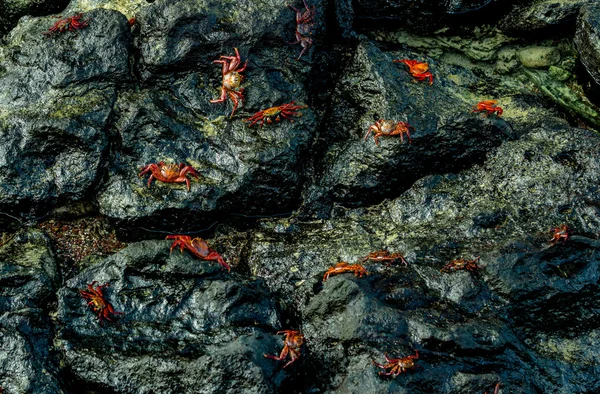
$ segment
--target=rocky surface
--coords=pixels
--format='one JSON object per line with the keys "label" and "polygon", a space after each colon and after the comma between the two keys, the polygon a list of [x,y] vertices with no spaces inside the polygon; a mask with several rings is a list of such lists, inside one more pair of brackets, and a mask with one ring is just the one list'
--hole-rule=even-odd
{"label": "rocky surface", "polygon": [[[166,393],[196,393],[200,387],[202,392],[247,393],[273,391],[280,384],[283,373],[277,366],[277,362],[264,358],[262,353],[276,353],[281,345],[274,334],[281,326],[275,305],[261,281],[248,279],[222,271],[218,265],[207,262],[199,262],[188,254],[176,253],[169,255],[169,241],[148,241],[132,245],[95,266],[70,279],[58,293],[58,345],[64,355],[65,366],[75,379],[91,389],[99,387],[122,393],[149,393],[159,391]],[[106,299],[120,315],[110,315],[113,321],[98,318],[87,306],[79,291],[94,281],[110,284],[103,292]]]}
{"label": "rocky surface", "polygon": [[55,12],[59,12],[69,3],[68,0],[0,0],[0,36],[2,36],[16,26],[19,18],[28,15],[38,16],[47,15]]}
{"label": "rocky surface", "polygon": [[600,73],[598,70],[598,65],[600,61],[600,5],[593,3],[583,7],[577,20],[577,29],[574,40],[576,44],[580,55],[580,59],[588,72],[596,83],[600,85]]}
{"label": "rocky surface", "polygon": [[50,311],[55,308],[56,294],[60,281],[57,265],[48,238],[37,230],[17,235],[0,248],[0,341],[3,345],[0,349],[0,386],[8,393],[49,393],[56,394],[63,393],[61,382],[58,378],[58,360],[52,345],[54,331],[50,318]]}
{"label": "rocky surface", "polygon": [[83,199],[97,188],[109,144],[107,130],[116,96],[116,85],[129,76],[129,27],[123,15],[114,11],[96,10],[83,15],[91,25],[80,31],[51,36],[43,35],[57,20],[51,17],[35,18],[25,17],[9,36],[7,45],[0,48],[1,69],[0,76],[0,207],[4,210],[15,211],[46,212],[49,206]]}
{"label": "rocky surface", "polygon": [[[338,0],[308,1],[315,23],[298,31],[314,41],[299,60],[301,45],[295,43],[296,13],[279,1],[155,0],[73,0],[61,14],[65,17],[81,13],[87,27],[46,36],[57,20],[48,9],[2,26],[11,30],[0,45],[0,342],[0,386],[4,393],[339,393],[492,393],[498,383],[501,393],[600,393],[598,239],[600,232],[599,143],[600,111],[585,95],[594,89],[578,59],[595,75],[597,6],[587,1],[388,1]],[[236,47],[247,66],[241,86],[246,97],[232,116],[232,102],[209,103],[220,95],[222,72],[215,60],[233,54]],[[189,186],[139,177],[140,167],[159,162],[190,164],[201,174]],[[233,269],[224,271],[214,260],[201,260],[163,238],[174,233],[207,238],[208,250],[222,255]],[[303,106],[298,115],[250,127],[246,119],[260,110],[293,101]],[[411,139],[382,136],[378,146],[367,130],[381,118],[411,124]],[[416,366],[394,378],[379,375],[386,354],[393,359],[413,355]],[[427,61],[434,82],[416,80],[397,59]],[[327,269],[342,261],[363,264],[368,274],[334,273],[324,282]],[[402,254],[409,263],[364,260],[376,250]],[[456,259],[476,260],[480,268],[447,272],[442,267]],[[286,343],[279,330],[301,330],[307,341],[301,346]],[[472,112],[482,100],[497,100],[501,115]],[[106,304],[81,297],[90,284],[101,285]],[[552,245],[553,228],[569,225],[569,238]],[[264,358],[283,352],[285,362]],[[306,13],[302,0],[290,4]]]}
{"label": "rocky surface", "polygon": [[593,3],[591,0],[534,0],[530,1],[518,2],[511,7],[511,11],[500,21],[499,25],[502,30],[512,33],[522,34],[536,32],[545,29],[554,29],[566,26],[576,18],[582,6]]}

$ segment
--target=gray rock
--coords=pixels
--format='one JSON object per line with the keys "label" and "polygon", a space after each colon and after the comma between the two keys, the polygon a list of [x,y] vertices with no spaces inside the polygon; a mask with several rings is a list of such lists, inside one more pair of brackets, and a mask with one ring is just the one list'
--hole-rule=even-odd
{"label": "gray rock", "polygon": [[558,49],[554,47],[534,46],[530,46],[519,51],[519,58],[522,65],[529,68],[547,68],[558,63],[560,60],[560,53]]}
{"label": "gray rock", "polygon": [[[201,216],[207,218],[227,212],[246,214],[268,214],[286,212],[297,206],[302,186],[302,158],[307,155],[310,142],[314,136],[317,120],[313,108],[301,109],[302,115],[252,128],[243,120],[261,110],[291,102],[302,105],[309,105],[310,97],[306,91],[313,47],[298,61],[299,47],[286,45],[286,40],[294,39],[295,13],[278,3],[257,5],[190,0],[178,2],[158,1],[140,11],[138,18],[140,26],[139,44],[141,77],[154,79],[151,87],[123,93],[119,98],[115,128],[120,140],[115,149],[108,181],[98,199],[101,212],[109,217],[146,226],[163,225],[166,214],[181,228]],[[248,61],[243,84],[245,99],[231,118],[232,102],[210,103],[221,94],[222,66],[213,62],[221,56],[234,56],[234,47],[238,48],[243,62]],[[190,193],[182,184],[166,184],[156,181],[149,189],[146,185],[149,174],[143,180],[137,177],[140,167],[161,161],[178,164],[182,162],[193,166],[203,175],[199,181],[193,181]],[[316,42],[324,25],[322,11],[323,4],[318,3],[314,38]]]}
{"label": "gray rock", "polygon": [[[345,69],[333,94],[334,109],[328,119],[327,127],[331,132],[322,164],[323,172],[318,183],[337,201],[347,206],[364,206],[394,195],[409,188],[414,181],[428,174],[457,171],[467,164],[479,161],[503,141],[516,136],[502,118],[471,113],[472,107],[479,101],[475,96],[470,103],[463,99],[469,95],[462,87],[443,75],[453,74],[465,84],[472,83],[478,79],[463,68],[448,68],[429,59],[417,59],[428,62],[435,79],[432,86],[425,81],[416,82],[403,63],[392,63],[393,59],[416,59],[415,55],[408,52],[383,53],[370,42],[362,41],[358,46],[349,67]],[[399,137],[381,137],[378,147],[371,136],[363,140],[369,127],[380,119],[408,122],[415,130],[411,131],[412,143],[402,142]]]}
{"label": "gray rock", "polygon": [[83,15],[89,22],[89,27],[73,32],[69,31],[49,37],[42,34],[57,21],[52,18],[24,18],[8,37],[8,44],[0,49],[0,56],[3,60],[0,76],[0,206],[6,210],[20,212],[45,212],[57,203],[80,200],[97,187],[108,144],[106,129],[116,97],[116,85],[129,77],[129,27],[123,15],[115,11],[97,10]]}
{"label": "gray rock", "polygon": [[[243,278],[235,274],[229,274],[213,262],[199,261],[186,253],[169,255],[169,241],[147,241],[134,244],[69,280],[59,292],[58,319],[59,329],[57,342],[67,367],[78,380],[91,387],[107,387],[117,393],[150,393],[159,390],[163,393],[188,393],[205,392],[240,393],[273,392],[285,376],[277,362],[263,357],[263,353],[274,354],[282,348],[274,332],[282,327],[274,304],[261,281]],[[87,306],[79,291],[95,280],[100,284],[109,283],[109,287],[104,290],[104,296],[121,315],[112,316],[113,321],[101,321]]]}
{"label": "gray rock", "polygon": [[0,344],[0,386],[8,393],[30,393],[59,394],[63,393],[58,376],[58,361],[52,349],[53,332],[51,325],[49,313],[55,298],[59,277],[57,265],[49,246],[49,240],[41,232],[31,231],[17,235],[8,243],[0,248]]}
{"label": "gray rock", "polygon": [[546,28],[555,28],[559,25],[574,21],[581,7],[594,2],[591,0],[535,0],[514,5],[509,13],[501,19],[498,25],[502,30],[512,33],[524,33],[537,31]]}
{"label": "gray rock", "polygon": [[598,85],[600,82],[600,4],[596,3],[592,3],[582,8],[577,21],[577,29],[574,40],[580,55],[580,59],[590,75]]}
{"label": "gray rock", "polygon": [[20,17],[27,15],[33,15],[38,16],[47,15],[55,12],[59,12],[68,4],[69,0],[0,0],[0,37],[2,36],[16,26]]}

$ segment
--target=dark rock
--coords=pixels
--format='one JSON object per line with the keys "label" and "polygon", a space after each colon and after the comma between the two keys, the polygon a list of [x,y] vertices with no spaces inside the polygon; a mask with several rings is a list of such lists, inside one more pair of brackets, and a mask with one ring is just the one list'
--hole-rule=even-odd
{"label": "dark rock", "polygon": [[[441,75],[453,74],[464,83],[476,83],[477,78],[465,69],[456,67],[452,68],[407,52],[394,52],[389,54],[381,51],[371,43],[363,41],[358,46],[348,68],[344,72],[333,94],[334,109],[328,118],[327,128],[332,140],[321,164],[324,172],[319,181],[320,185],[330,192],[335,200],[347,206],[358,206],[376,203],[387,197],[392,197],[407,189],[418,179],[428,174],[456,171],[481,160],[503,141],[516,136],[503,119],[470,112],[477,101],[474,96],[472,103],[457,99],[457,91],[463,91],[464,87]],[[399,137],[381,137],[378,147],[371,136],[363,140],[366,130],[379,119],[405,120],[416,129],[411,134],[413,143],[401,142]],[[434,75],[433,86],[424,81],[416,83],[404,64],[393,63],[392,59],[416,59],[428,62]]]}
{"label": "dark rock", "polygon": [[115,85],[128,77],[129,26],[122,14],[108,10],[97,10],[83,15],[90,22],[88,27],[77,31],[58,33],[51,37],[43,35],[55,22],[54,18],[24,18],[8,37],[8,44],[0,50],[4,61],[0,75],[0,129],[0,207],[5,210],[16,211],[45,212],[57,203],[80,200],[96,187],[99,181],[105,153],[108,146],[106,131],[116,94]]}
{"label": "dark rock", "polygon": [[49,312],[55,301],[55,293],[59,279],[57,264],[49,247],[49,240],[39,231],[18,234],[8,243],[0,248],[0,344],[0,386],[8,393],[31,393],[58,394],[63,392],[60,387],[58,377],[58,361],[52,349],[53,332],[50,321]]}
{"label": "dark rock", "polygon": [[20,17],[27,15],[39,16],[46,15],[57,12],[59,12],[70,2],[67,0],[0,0],[0,37],[2,36],[16,26]]}
{"label": "dark rock", "polygon": [[[293,101],[302,106],[311,102],[307,89],[313,47],[298,61],[299,47],[289,46],[285,42],[294,39],[295,13],[280,4],[263,4],[259,7],[217,1],[186,1],[176,2],[158,1],[141,10],[139,43],[141,75],[144,79],[152,78],[152,88],[122,94],[119,98],[115,128],[121,139],[116,147],[108,183],[99,197],[100,211],[110,217],[150,227],[160,225],[161,229],[186,226],[200,215],[209,223],[211,217],[225,213],[268,214],[288,212],[298,205],[302,186],[302,165],[315,132],[316,120],[314,108],[301,109],[302,116],[250,128],[243,120],[261,110]],[[232,101],[228,98],[225,103],[210,103],[221,94],[222,66],[213,62],[221,56],[234,56],[234,47],[239,48],[242,62],[248,61],[243,85],[245,100],[230,119]],[[160,161],[193,165],[202,175],[200,181],[192,181],[191,192],[187,191],[184,184],[166,184],[156,181],[149,189],[146,185],[149,174],[143,180],[137,177],[140,167]],[[322,4],[318,2],[314,38],[317,46],[323,25]],[[165,224],[167,215],[172,225]],[[154,18],[157,13],[165,17]]]}
{"label": "dark rock", "polygon": [[[298,224],[289,219],[262,223],[263,230],[252,239],[249,265],[253,273],[264,278],[270,288],[281,295],[284,307],[301,315],[310,349],[310,363],[319,379],[305,391],[407,392],[422,393],[439,391],[439,387],[449,387],[447,392],[491,392],[498,381],[503,389],[518,393],[567,391],[578,392],[597,388],[594,338],[598,336],[600,318],[592,300],[597,294],[598,269],[592,251],[598,242],[582,236],[595,236],[599,231],[597,169],[600,165],[599,137],[590,131],[572,128],[548,111],[529,109],[527,116],[515,124],[521,129],[526,123],[544,125],[515,141],[504,142],[483,164],[453,175],[423,177],[398,199],[365,209],[335,209],[332,219]],[[335,275],[322,283],[323,273],[338,261],[359,262],[369,253],[381,249],[404,254],[410,266],[365,262],[369,276],[354,278],[351,273]],[[413,354],[413,349],[420,351],[419,368],[392,381],[378,377],[371,361],[383,362],[383,351],[393,358]],[[441,274],[443,264],[460,257],[470,259],[481,256],[479,272],[460,271]],[[566,245],[549,246],[550,229],[566,221],[576,233]]]}
{"label": "dark rock", "polygon": [[[277,362],[263,357],[263,353],[274,354],[282,349],[274,331],[282,328],[274,303],[260,281],[243,278],[233,273],[229,274],[213,262],[198,261],[186,253],[169,253],[169,243],[165,241],[147,241],[132,245],[71,279],[58,293],[59,346],[63,354],[65,366],[76,380],[90,387],[100,387],[121,393],[196,393],[200,388],[207,392],[238,393],[273,392],[286,376]],[[110,283],[104,291],[105,297],[121,315],[112,316],[114,321],[101,321],[86,305],[78,290],[83,289],[95,279],[99,284]]]}
{"label": "dark rock", "polygon": [[577,30],[574,40],[580,55],[580,59],[590,75],[595,80],[596,84],[600,84],[600,4],[596,3],[592,3],[583,7],[577,20]]}
{"label": "dark rock", "polygon": [[514,5],[509,13],[501,19],[498,25],[500,29],[509,33],[529,33],[548,28],[552,28],[556,29],[559,25],[574,22],[581,7],[587,4],[594,2],[590,0],[533,0]]}
{"label": "dark rock", "polygon": [[498,7],[492,7],[494,0],[393,0],[389,1],[381,0],[355,0],[353,3],[356,22],[360,27],[379,28],[386,25],[392,28],[400,27],[422,32],[431,32],[441,27],[458,23],[463,23],[471,18],[470,23],[477,21],[481,22],[482,15],[488,15]]}

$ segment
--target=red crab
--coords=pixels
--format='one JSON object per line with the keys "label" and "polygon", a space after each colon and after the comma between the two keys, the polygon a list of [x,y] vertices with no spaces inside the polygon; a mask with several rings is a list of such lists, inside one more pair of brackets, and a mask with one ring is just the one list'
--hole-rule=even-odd
{"label": "red crab", "polygon": [[324,282],[328,279],[330,275],[334,274],[338,274],[346,272],[354,272],[355,276],[362,277],[363,275],[368,273],[364,267],[360,264],[349,264],[346,262],[338,262],[335,266],[328,269],[324,275],[323,280]]}
{"label": "red crab", "polygon": [[424,62],[420,62],[416,60],[402,59],[400,60],[393,60],[393,62],[404,63],[409,67],[409,73],[416,79],[420,81],[424,80],[429,79],[430,86],[433,82],[433,75],[428,71],[429,67],[428,63]]}
{"label": "red crab", "polygon": [[97,285],[95,290],[93,286],[98,282],[94,281],[87,286],[87,290],[79,290],[81,296],[87,300],[91,300],[87,304],[92,308],[93,312],[97,313],[101,324],[103,319],[110,321],[113,321],[109,316],[110,314],[115,315],[124,313],[114,311],[112,305],[106,300],[104,295],[102,289],[109,286],[108,282],[103,285]]}
{"label": "red crab", "polygon": [[217,103],[224,102],[227,98],[228,94],[234,104],[232,112],[230,116],[232,117],[238,106],[239,100],[243,100],[243,89],[238,89],[240,86],[244,77],[240,73],[244,72],[247,66],[247,60],[241,68],[240,66],[241,60],[238,49],[234,48],[236,56],[220,56],[220,60],[215,60],[212,62],[222,64],[222,82],[221,95],[219,99],[210,100],[211,103]]}
{"label": "red crab", "polygon": [[385,354],[384,354],[387,364],[380,364],[372,360],[372,363],[378,367],[386,370],[390,368],[390,372],[378,372],[382,376],[391,376],[395,379],[399,374],[407,372],[410,369],[415,369],[415,362],[413,361],[419,358],[418,352],[419,351],[415,350],[415,355],[411,355],[401,358],[396,359],[390,358]]}
{"label": "red crab", "polygon": [[555,245],[558,241],[563,240],[564,245],[571,235],[572,232],[568,225],[564,224],[561,224],[560,227],[555,228],[550,231],[553,232],[553,236],[551,240],[548,242],[553,244],[551,245]]}
{"label": "red crab", "polygon": [[284,330],[276,332],[278,334],[285,333],[284,343],[284,347],[282,351],[279,356],[263,354],[266,358],[274,359],[280,361],[284,361],[289,353],[291,359],[282,367],[285,368],[297,360],[300,356],[301,348],[304,342],[304,336],[297,330]]}
{"label": "red crab", "polygon": [[476,264],[480,260],[480,256],[479,256],[473,260],[466,260],[462,258],[452,261],[444,266],[439,272],[448,272],[460,270],[467,270],[476,273],[481,267]]}
{"label": "red crab", "polygon": [[292,9],[296,14],[296,21],[297,25],[295,34],[296,38],[296,42],[291,42],[288,44],[296,44],[300,43],[303,48],[297,60],[299,60],[306,50],[312,46],[313,41],[311,37],[309,37],[312,33],[312,29],[314,25],[313,19],[316,14],[315,10],[315,6],[309,7],[305,0],[303,0],[306,12],[302,13],[302,12],[291,5],[288,4],[288,7]]}
{"label": "red crab", "polygon": [[[498,394],[499,393],[500,383],[496,383],[498,384],[495,386],[494,394]],[[487,392],[483,393],[486,394],[487,394]]]}
{"label": "red crab", "polygon": [[474,106],[471,112],[485,112],[486,117],[493,113],[497,114],[497,116],[501,116],[503,112],[502,108],[496,105],[498,101],[494,100],[486,100],[480,102]]}
{"label": "red crab", "polygon": [[194,168],[183,163],[178,164],[166,164],[162,161],[157,164],[152,163],[141,168],[139,176],[140,177],[149,172],[152,172],[147,185],[150,186],[153,179],[157,179],[159,181],[167,183],[186,183],[188,191],[190,190],[190,182],[186,175],[189,174],[197,179],[199,179],[198,173]]}
{"label": "red crab", "polygon": [[219,253],[209,248],[207,243],[202,238],[196,238],[192,239],[190,236],[182,235],[169,235],[165,238],[175,240],[170,249],[171,254],[174,248],[179,246],[182,253],[184,248],[190,251],[195,256],[203,260],[210,261],[216,261],[224,268],[230,271],[230,267]]}
{"label": "red crab", "polygon": [[133,17],[129,19],[128,22],[129,25],[132,26],[136,23],[136,19],[137,18]]}
{"label": "red crab", "polygon": [[294,105],[294,100],[292,102],[278,106],[269,108],[258,112],[246,120],[248,122],[253,122],[248,126],[250,127],[257,123],[259,120],[261,121],[260,126],[262,128],[265,121],[269,124],[273,123],[273,119],[278,122],[281,120],[281,117],[289,119],[293,122],[290,116],[297,115],[302,115],[296,110],[303,108],[307,108],[306,106]]}
{"label": "red crab", "polygon": [[54,23],[54,24],[47,32],[41,33],[45,35],[51,36],[57,33],[61,33],[67,31],[72,31],[78,29],[82,29],[88,26],[88,20],[81,20],[83,14],[75,14],[74,16],[61,19]]}
{"label": "red crab", "polygon": [[389,266],[393,261],[400,260],[400,262],[406,266],[408,266],[408,263],[400,253],[396,253],[390,254],[388,251],[382,250],[381,251],[373,252],[368,255],[362,259],[362,264],[368,260],[380,261],[385,262]]}
{"label": "red crab", "polygon": [[379,145],[378,137],[382,136],[391,136],[400,135],[401,141],[403,143],[403,135],[406,134],[408,139],[409,143],[413,143],[410,136],[410,130],[411,128],[414,132],[414,128],[407,123],[400,121],[394,124],[394,121],[381,119],[374,124],[370,126],[367,132],[364,137],[364,140],[368,140],[367,139],[373,130],[374,134],[374,139],[377,145]]}

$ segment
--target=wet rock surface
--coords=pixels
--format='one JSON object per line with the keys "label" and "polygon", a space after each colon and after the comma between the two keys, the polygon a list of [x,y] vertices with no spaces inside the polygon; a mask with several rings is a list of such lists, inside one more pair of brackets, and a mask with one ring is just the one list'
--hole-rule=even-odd
{"label": "wet rock surface", "polygon": [[577,45],[581,60],[587,71],[597,84],[600,84],[600,73],[598,70],[598,65],[600,61],[600,5],[596,3],[592,3],[582,8],[577,21],[577,29],[574,40]]}
{"label": "wet rock surface", "polygon": [[[598,282],[600,136],[600,112],[586,97],[585,69],[594,70],[597,8],[592,2],[547,0],[525,1],[385,1],[342,0],[291,2],[300,15],[279,1],[146,0],[73,0],[61,14],[65,17],[81,13],[87,27],[45,36],[58,19],[49,14],[22,17],[0,45],[0,387],[7,393],[385,393],[492,393],[498,383],[501,393],[600,393]],[[223,81],[221,56],[233,56],[235,47],[248,66],[238,87],[245,97],[233,114],[232,99],[217,103]],[[194,166],[200,177],[168,184],[139,174],[141,167],[160,162]],[[222,256],[233,269],[226,271],[214,260],[202,260],[164,238],[173,234],[207,238],[208,249],[191,249],[199,256]],[[382,119],[411,124],[410,136],[380,136],[378,146],[368,128]],[[303,107],[288,119],[274,111],[262,127],[247,121],[255,112],[294,101]],[[402,59],[426,62],[434,80],[414,78]],[[407,362],[398,377],[384,376],[386,356]],[[328,271],[339,262],[362,264],[368,275]],[[377,251],[401,254],[409,264],[365,258]],[[479,268],[451,271],[443,268],[456,259],[474,260]],[[503,110],[493,114],[473,111],[479,102],[492,100]],[[280,330],[300,330],[306,341],[301,346],[286,338]],[[564,223],[570,227],[558,243],[549,242]],[[298,33],[307,45],[301,59]]]}
{"label": "wet rock surface", "polygon": [[[159,391],[167,393],[195,393],[200,386],[204,392],[260,392],[275,390],[282,378],[276,362],[263,358],[263,353],[271,353],[280,349],[274,333],[280,326],[279,317],[274,303],[261,281],[246,279],[235,274],[230,275],[215,264],[197,261],[187,254],[176,253],[169,255],[169,241],[149,241],[131,245],[127,248],[69,280],[58,294],[58,342],[68,370],[83,386],[108,388],[120,393],[149,393]],[[78,291],[94,281],[110,284],[102,291],[105,298],[120,315],[108,314],[113,321],[99,319],[88,306]],[[129,377],[122,379],[124,373]]]}
{"label": "wet rock surface", "polygon": [[57,393],[63,393],[58,375],[58,357],[52,345],[53,329],[49,315],[56,302],[56,292],[60,281],[57,263],[51,250],[49,239],[37,230],[17,235],[0,248],[0,340],[2,344],[0,351],[0,385],[6,392]]}

